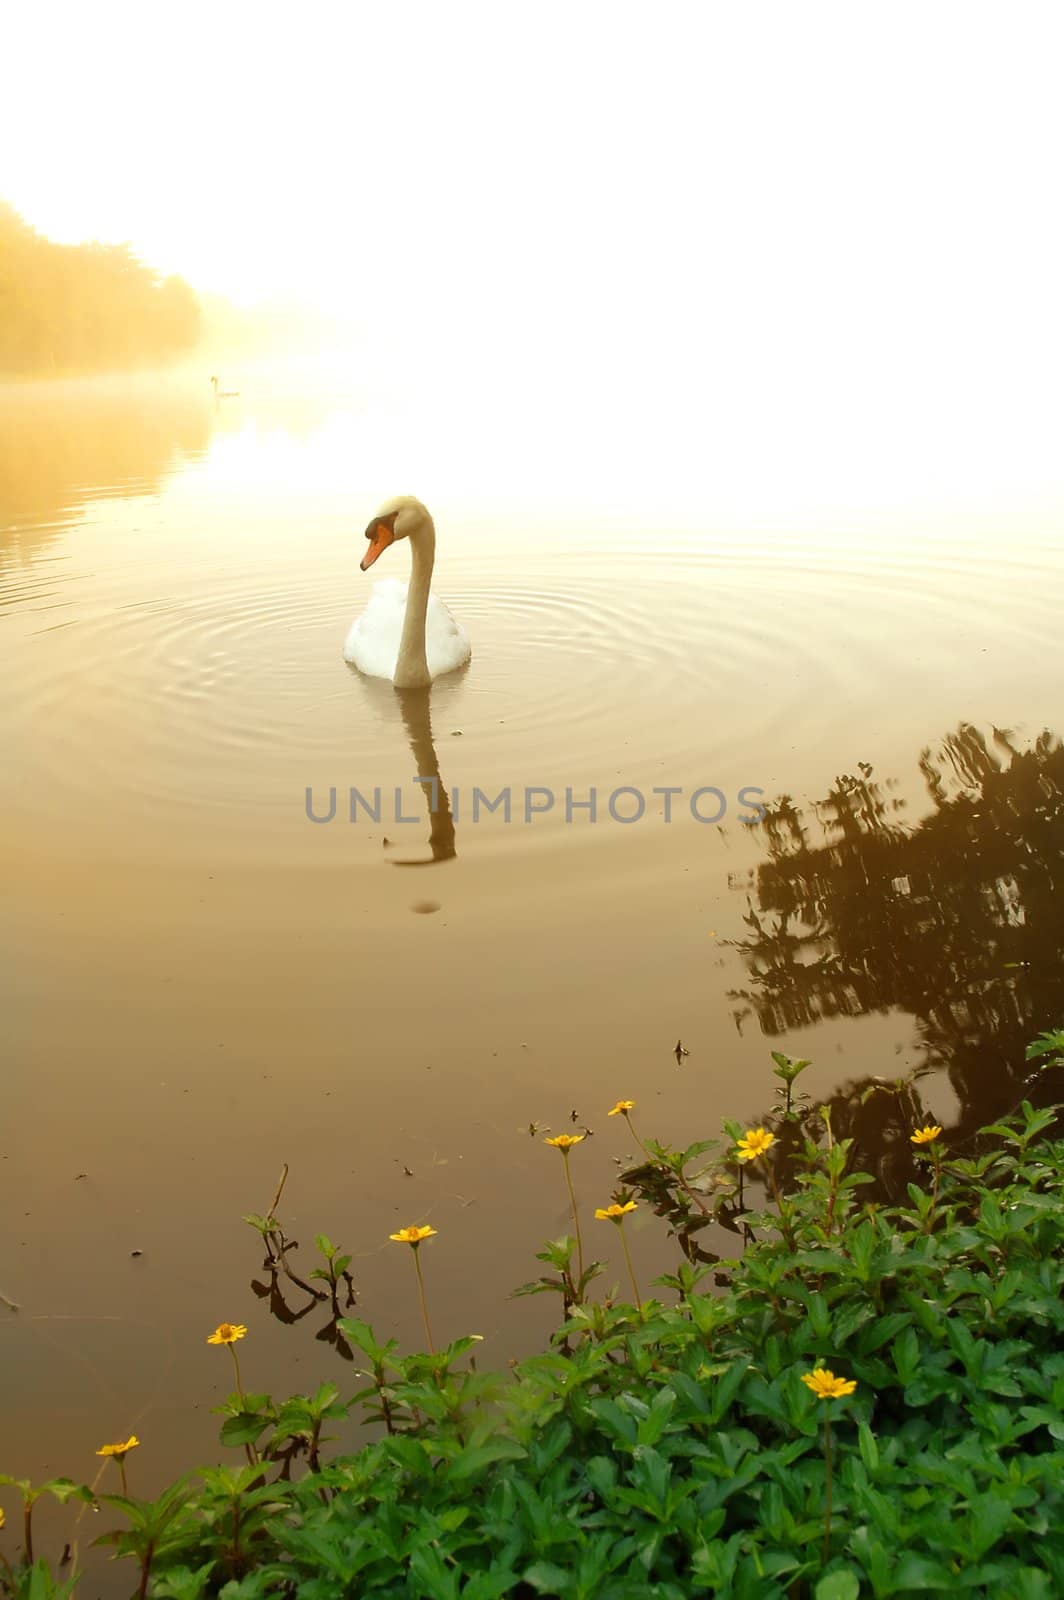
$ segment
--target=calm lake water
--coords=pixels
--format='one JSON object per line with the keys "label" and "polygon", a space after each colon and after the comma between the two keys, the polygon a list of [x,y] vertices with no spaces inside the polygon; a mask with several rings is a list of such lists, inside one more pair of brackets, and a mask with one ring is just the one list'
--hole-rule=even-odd
{"label": "calm lake water", "polygon": [[[439,1230],[423,1254],[438,1338],[480,1332],[488,1365],[540,1346],[557,1306],[505,1296],[538,1270],[532,1252],[567,1223],[560,1162],[527,1125],[593,1129],[572,1163],[583,1200],[605,1205],[629,1146],[608,1107],[630,1096],[644,1134],[683,1143],[771,1109],[770,1050],[812,1057],[811,1093],[924,1067],[923,1104],[952,1131],[966,1131],[1016,1098],[1025,1040],[1059,1020],[1064,920],[1060,526],[1032,516],[733,529],[706,507],[712,459],[688,436],[664,491],[616,409],[588,434],[558,415],[465,417],[361,392],[340,371],[291,367],[240,374],[241,398],[215,405],[203,375],[0,389],[0,781],[6,1055],[0,1171],[6,1227],[0,1283],[5,1386],[4,1471],[92,1478],[99,1443],[138,1433],[130,1477],[141,1491],[216,1451],[216,1405],[229,1387],[229,1357],[204,1342],[220,1319],[249,1324],[242,1354],[248,1387],[284,1393],[352,1372],[316,1335],[328,1317],[319,1307],[290,1327],[270,1317],[258,1240],[241,1216],[268,1207],[283,1162],[291,1169],[280,1211],[307,1271],[318,1230],[350,1249],[360,1315],[411,1347],[421,1338],[409,1259],[387,1234],[415,1220]],[[421,698],[358,677],[340,651],[375,577],[407,574],[403,545],[362,576],[363,530],[377,503],[397,491],[421,495],[438,524],[435,588],[471,632],[471,665]],[[633,1250],[646,1280],[674,1260],[663,1224],[641,1210]],[[432,816],[415,776],[438,776],[450,800]],[[554,806],[524,819],[526,789],[553,792]],[[511,820],[472,801],[510,789]],[[352,785],[381,812],[347,820]],[[751,827],[742,789],[773,810]]]}

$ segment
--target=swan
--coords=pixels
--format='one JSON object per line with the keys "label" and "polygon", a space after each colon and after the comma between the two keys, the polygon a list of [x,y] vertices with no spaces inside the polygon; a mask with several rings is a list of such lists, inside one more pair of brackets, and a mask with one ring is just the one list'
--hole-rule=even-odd
{"label": "swan", "polygon": [[218,379],[216,375],[213,375],[210,380],[213,385],[216,399],[236,398],[240,396],[238,391],[220,391],[218,387]]}
{"label": "swan", "polygon": [[360,565],[365,572],[392,543],[407,538],[411,548],[411,577],[408,585],[395,578],[376,584],[370,602],[352,626],[344,646],[344,657],[367,676],[391,679],[397,688],[420,688],[465,664],[472,654],[469,637],[440,599],[429,592],[435,552],[435,527],[426,506],[412,496],[398,496],[384,503],[370,522],[364,535],[371,544]]}

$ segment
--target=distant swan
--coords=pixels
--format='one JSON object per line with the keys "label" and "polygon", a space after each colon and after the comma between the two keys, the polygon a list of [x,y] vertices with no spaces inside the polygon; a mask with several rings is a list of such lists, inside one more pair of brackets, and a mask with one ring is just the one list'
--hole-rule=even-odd
{"label": "distant swan", "polygon": [[365,572],[387,547],[400,539],[409,538],[411,550],[411,577],[408,585],[394,578],[375,585],[369,604],[353,624],[344,647],[344,657],[368,676],[391,679],[397,688],[420,688],[463,665],[471,656],[470,639],[443,602],[430,593],[435,547],[435,528],[430,514],[416,498],[401,495],[386,502],[372,519],[364,534],[371,544],[360,566]]}
{"label": "distant swan", "polygon": [[220,399],[235,398],[239,397],[239,391],[220,391],[218,387],[219,380],[216,375],[212,375],[210,380],[213,385],[216,399]]}

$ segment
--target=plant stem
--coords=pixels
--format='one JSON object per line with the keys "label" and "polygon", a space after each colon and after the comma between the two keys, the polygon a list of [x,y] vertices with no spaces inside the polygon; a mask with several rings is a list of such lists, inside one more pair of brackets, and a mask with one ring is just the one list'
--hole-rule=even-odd
{"label": "plant stem", "polygon": [[266,1216],[266,1222],[272,1223],[285,1186],[289,1171],[288,1163],[284,1162],[278,1184],[272,1201]]}
{"label": "plant stem", "polygon": [[230,1343],[229,1346],[235,1370],[236,1390],[242,1404],[245,1404],[245,1396],[243,1391],[241,1377],[238,1360],[235,1347],[235,1343]]}
{"label": "plant stem", "polygon": [[142,1559],[142,1566],[140,1582],[137,1594],[136,1600],[145,1600],[154,1552],[154,1541],[149,1541]]}
{"label": "plant stem", "polygon": [[780,1193],[774,1171],[766,1155],[762,1159],[769,1183],[780,1217],[781,1227],[785,1241],[790,1250],[795,1251],[797,1247],[795,1236],[787,1211]]}
{"label": "plant stem", "polygon": [[117,1463],[119,1468],[122,1486],[122,1492],[124,1496],[128,1497],[128,1491],[126,1474],[123,1456],[118,1456]]}
{"label": "plant stem", "polygon": [[32,1530],[33,1499],[26,1499],[24,1503],[24,1547],[27,1565],[33,1566],[34,1558]]}
{"label": "plant stem", "polygon": [[619,1221],[618,1226],[627,1268],[632,1287],[639,1318],[642,1323],[645,1319],[641,1298],[633,1268],[628,1244],[623,1225],[623,1221]]}
{"label": "plant stem", "polygon": [[[243,1390],[241,1377],[235,1343],[229,1343],[229,1347],[234,1366],[236,1386],[236,1391],[242,1405],[246,1407],[246,1397]],[[251,1443],[245,1443],[245,1452],[249,1465],[257,1465],[259,1460],[256,1446]]]}
{"label": "plant stem", "polygon": [[651,1165],[660,1169],[672,1172],[685,1192],[690,1197],[706,1216],[712,1216],[712,1210],[692,1188],[681,1171],[669,1167],[657,1157],[653,1156],[637,1133],[631,1120],[629,1112],[623,1114],[634,1139]]}
{"label": "plant stem", "polygon": [[933,1164],[933,1181],[930,1207],[924,1231],[930,1233],[934,1220],[936,1210],[941,1170],[940,1158],[936,1146],[932,1144],[931,1153]]}
{"label": "plant stem", "polygon": [[383,1365],[379,1362],[374,1362],[374,1381],[380,1398],[382,1413],[388,1435],[392,1435],[396,1432],[393,1422],[391,1405],[386,1393],[385,1385],[386,1381]]}
{"label": "plant stem", "polygon": [[825,1400],[824,1427],[826,1482],[825,1522],[822,1561],[825,1566],[829,1558],[830,1544],[832,1497],[832,1448],[829,1401]]}
{"label": "plant stem", "polygon": [[632,1135],[649,1162],[653,1165],[660,1165],[647,1149],[645,1145],[637,1133],[631,1120],[630,1114],[626,1110],[623,1114],[626,1122]]}
{"label": "plant stem", "polygon": [[578,1257],[578,1290],[582,1299],[582,1282],[584,1274],[584,1266],[582,1242],[577,1204],[570,1171],[568,1150],[562,1149],[566,1181],[568,1189],[577,1243]]}
{"label": "plant stem", "polygon": [[414,1244],[413,1249],[414,1266],[417,1278],[421,1309],[430,1353],[435,1354],[435,1349],[427,1309],[423,1278],[419,1260],[418,1246]]}

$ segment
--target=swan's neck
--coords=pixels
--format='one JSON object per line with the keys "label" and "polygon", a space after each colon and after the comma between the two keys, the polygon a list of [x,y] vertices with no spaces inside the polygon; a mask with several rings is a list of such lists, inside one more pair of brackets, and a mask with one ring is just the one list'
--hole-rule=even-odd
{"label": "swan's neck", "polygon": [[435,534],[431,524],[410,538],[411,554],[411,573],[403,628],[393,683],[400,688],[422,687],[431,683],[426,654],[426,620],[434,558]]}

